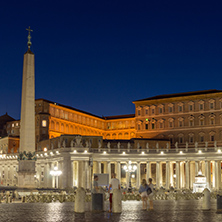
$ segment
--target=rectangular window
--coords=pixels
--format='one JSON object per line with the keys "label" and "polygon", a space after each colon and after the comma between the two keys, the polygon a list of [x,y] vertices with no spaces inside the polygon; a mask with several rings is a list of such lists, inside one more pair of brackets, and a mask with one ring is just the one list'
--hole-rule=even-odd
{"label": "rectangular window", "polygon": [[146,123],[145,126],[146,130],[148,130],[148,123]]}
{"label": "rectangular window", "polygon": [[159,108],[159,112],[161,115],[162,111],[162,108]]}
{"label": "rectangular window", "polygon": [[210,109],[213,109],[214,107],[214,103],[210,103]]}
{"label": "rectangular window", "polygon": [[140,114],[140,110],[138,110],[138,117]]}
{"label": "rectangular window", "polygon": [[190,143],[193,143],[193,136],[191,136],[190,139]]}
{"label": "rectangular window", "polygon": [[183,143],[183,138],[181,136],[179,139],[179,143]]}
{"label": "rectangular window", "polygon": [[138,125],[138,130],[140,130],[140,125]]}
{"label": "rectangular window", "polygon": [[46,120],[42,120],[42,127],[46,127],[47,125],[47,121]]}
{"label": "rectangular window", "polygon": [[200,104],[199,106],[199,110],[203,110],[203,104]]}
{"label": "rectangular window", "polygon": [[148,115],[148,111],[147,108],[145,112],[146,114],[147,115]]}
{"label": "rectangular window", "polygon": [[190,126],[193,126],[193,120],[190,120]]}
{"label": "rectangular window", "polygon": [[178,112],[182,112],[182,106],[178,106]]}
{"label": "rectangular window", "polygon": [[200,142],[204,142],[204,136],[201,136],[200,138]]}
{"label": "rectangular window", "polygon": [[213,141],[214,141],[214,135],[211,135],[210,140]]}
{"label": "rectangular window", "polygon": [[163,128],[163,124],[164,123],[160,122],[160,128]]}
{"label": "rectangular window", "polygon": [[155,112],[154,108],[153,110],[152,108],[152,114],[156,113]]}
{"label": "rectangular window", "polygon": [[169,113],[173,112],[172,111],[172,107],[169,107]]}
{"label": "rectangular window", "polygon": [[202,120],[200,120],[200,125],[203,126],[204,124],[203,125],[204,121]]}
{"label": "rectangular window", "polygon": [[155,129],[155,125],[156,124],[152,123],[152,129]]}
{"label": "rectangular window", "polygon": [[179,127],[182,127],[183,126],[183,122],[181,121],[179,121]]}
{"label": "rectangular window", "polygon": [[173,123],[172,125],[172,122],[169,122],[169,127],[172,127]]}
{"label": "rectangular window", "polygon": [[193,105],[190,105],[189,108],[190,111],[194,110],[193,109]]}

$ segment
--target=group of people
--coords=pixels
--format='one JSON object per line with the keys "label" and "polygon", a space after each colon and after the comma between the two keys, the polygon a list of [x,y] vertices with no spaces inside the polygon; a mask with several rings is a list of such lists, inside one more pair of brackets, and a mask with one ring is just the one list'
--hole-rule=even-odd
{"label": "group of people", "polygon": [[146,183],[148,182],[144,179],[143,179],[139,189],[139,193],[141,194],[141,197],[143,205],[143,210],[146,210],[147,208],[147,201],[149,198],[149,210],[153,210],[153,189],[154,187],[152,183],[152,178],[149,178],[149,184]]}
{"label": "group of people", "polygon": [[[113,172],[112,176],[109,186],[108,190],[109,194],[109,198],[110,206],[109,212],[112,212],[112,202],[113,190],[118,189],[120,190],[120,181],[116,178],[116,174],[114,173]],[[98,179],[99,179],[97,175],[95,175],[94,178],[93,187],[93,191],[94,193],[98,193],[99,192]]]}
{"label": "group of people", "polygon": [[[146,210],[147,208],[147,201],[149,198],[149,210],[153,210],[153,189],[152,178],[149,178],[149,183],[148,185],[145,179],[142,180],[142,184],[140,185],[139,192],[141,194],[141,198],[143,203],[143,209]],[[112,178],[110,182],[108,190],[109,194],[110,207],[109,212],[112,212],[112,202],[113,190],[117,189],[121,189],[120,185],[120,181],[116,178],[116,174],[114,172],[112,175]],[[99,179],[97,175],[95,175],[94,178],[93,187],[93,191],[94,193],[98,193],[99,192],[98,179]]]}

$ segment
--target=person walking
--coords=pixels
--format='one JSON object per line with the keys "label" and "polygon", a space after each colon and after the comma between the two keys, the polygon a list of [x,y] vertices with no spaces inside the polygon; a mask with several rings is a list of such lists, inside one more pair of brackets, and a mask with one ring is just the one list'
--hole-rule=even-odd
{"label": "person walking", "polygon": [[112,178],[110,182],[108,191],[110,194],[110,199],[109,197],[110,204],[110,208],[109,212],[112,212],[112,202],[113,190],[116,189],[120,189],[120,181],[116,178],[116,174],[114,172],[112,175]]}
{"label": "person walking", "polygon": [[152,183],[152,178],[148,178],[150,179],[147,181],[149,181],[148,186],[151,190],[152,192],[148,195],[149,203],[149,210],[154,210],[153,205],[153,195],[154,197],[153,191],[154,187]]}
{"label": "person walking", "polygon": [[147,196],[148,198],[147,192],[148,188],[149,188],[147,183],[145,179],[143,179],[139,189],[139,193],[141,194],[141,198],[143,203],[143,210],[146,210],[147,208]]}

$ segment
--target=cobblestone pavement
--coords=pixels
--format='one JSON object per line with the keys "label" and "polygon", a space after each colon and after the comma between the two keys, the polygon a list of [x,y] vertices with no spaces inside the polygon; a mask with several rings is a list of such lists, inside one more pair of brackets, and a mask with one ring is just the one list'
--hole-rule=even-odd
{"label": "cobblestone pavement", "polygon": [[[29,203],[22,203],[0,204],[0,221],[3,222],[63,222],[76,221],[74,222],[89,221],[97,222],[104,221],[122,221],[126,222],[131,221],[151,221],[160,222],[164,221],[174,222],[172,221],[189,222],[217,222],[222,221],[222,214],[216,214],[216,200],[211,200],[211,211],[202,211],[202,200],[180,200],[176,201],[172,200],[159,200],[154,202],[155,211],[142,211],[142,201],[129,201],[123,202],[121,214],[117,214],[105,212],[101,213],[94,213],[90,212],[90,203],[86,203],[86,212],[83,214],[74,213],[74,203]],[[108,211],[109,204],[106,201],[106,207]]]}

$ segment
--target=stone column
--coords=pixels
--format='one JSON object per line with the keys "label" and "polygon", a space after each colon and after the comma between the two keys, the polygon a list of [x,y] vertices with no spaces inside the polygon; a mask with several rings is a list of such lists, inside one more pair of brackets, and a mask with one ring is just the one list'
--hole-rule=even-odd
{"label": "stone column", "polygon": [[116,169],[117,167],[116,173],[117,171],[116,175],[117,173],[117,177],[119,180],[121,184],[121,164],[118,160],[117,165]]}
{"label": "stone column", "polygon": [[185,178],[185,182],[186,186],[185,184],[186,189],[190,189],[190,161],[188,160],[186,160],[185,165],[185,172],[186,170],[185,175],[186,173]]}
{"label": "stone column", "polygon": [[160,167],[159,174],[160,175],[159,178],[160,178],[159,181],[159,186],[162,187],[163,185],[163,180],[162,167],[163,163],[161,161],[159,167]]}
{"label": "stone column", "polygon": [[219,190],[221,182],[221,161],[217,160],[216,162],[215,160],[215,186],[216,190]]}
{"label": "stone column", "polygon": [[156,188],[159,188],[160,186],[160,162],[158,162],[160,161],[156,162]]}
{"label": "stone column", "polygon": [[216,169],[215,164],[216,166],[215,161],[212,161],[212,171],[213,175],[212,180],[212,188],[216,188],[216,181],[215,176],[216,178],[216,172],[215,167]]}
{"label": "stone column", "polygon": [[169,162],[170,170],[170,186],[173,186],[174,188],[174,176],[173,167],[173,163],[171,162]]}
{"label": "stone column", "polygon": [[211,173],[210,162],[209,161],[205,160],[205,175],[208,189],[209,188],[211,187],[211,176],[210,171]]}
{"label": "stone column", "polygon": [[101,174],[101,161],[98,161],[98,174]]}
{"label": "stone column", "polygon": [[[52,176],[50,174],[51,167],[51,163],[48,162],[46,166],[46,172],[47,178],[46,183],[46,187],[51,188],[52,186]],[[38,166],[37,169],[38,174],[40,174],[40,171]],[[39,178],[40,180],[40,177]]]}
{"label": "stone column", "polygon": [[179,189],[180,189],[180,162],[178,161],[176,161],[176,188]]}
{"label": "stone column", "polygon": [[180,162],[180,188],[183,188],[184,186],[184,163],[182,162]]}
{"label": "stone column", "polygon": [[170,165],[169,161],[166,161],[166,189],[169,189],[170,185]]}
{"label": "stone column", "polygon": [[199,161],[195,161],[195,176],[197,176],[199,171]]}
{"label": "stone column", "polygon": [[89,165],[88,161],[85,161],[85,187],[86,189],[90,189],[89,173]]}
{"label": "stone column", "polygon": [[62,188],[70,188],[74,185],[72,184],[73,178],[73,168],[70,166],[72,165],[71,162],[71,158],[69,154],[70,153],[64,153],[63,156],[63,160],[62,175],[59,177],[62,177]]}
{"label": "stone column", "polygon": [[140,180],[141,176],[140,173],[141,175],[140,166],[140,162],[137,162],[137,183],[136,184],[137,188],[139,188],[141,181],[140,182],[141,178]]}
{"label": "stone column", "polygon": [[147,184],[149,179],[151,177],[150,166],[151,165],[150,162],[147,162],[146,165],[146,176]]}
{"label": "stone column", "polygon": [[111,180],[111,163],[109,162],[107,162],[107,171],[109,175],[109,184]]}

